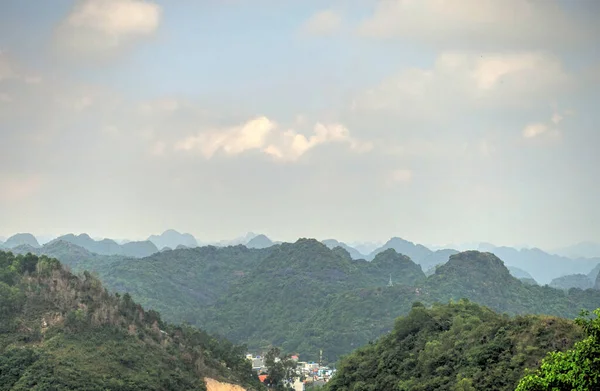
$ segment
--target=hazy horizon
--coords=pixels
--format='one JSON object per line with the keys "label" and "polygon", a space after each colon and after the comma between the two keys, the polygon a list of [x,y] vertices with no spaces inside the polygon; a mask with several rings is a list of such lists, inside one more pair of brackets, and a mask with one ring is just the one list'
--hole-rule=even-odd
{"label": "hazy horizon", "polygon": [[169,228],[191,233],[202,242],[234,239],[250,229],[276,240],[291,241],[300,237],[331,238],[346,242],[384,242],[394,235],[421,244],[489,242],[498,245],[519,243],[550,250],[587,241],[600,242],[600,165],[597,103],[600,99],[600,25],[596,23],[600,2],[589,0],[508,1],[468,0],[449,4],[437,1],[243,1],[176,2],[141,0],[58,0],[51,2],[18,1],[0,3],[0,233],[7,237],[22,231],[46,236],[85,232],[94,237],[140,240]]}

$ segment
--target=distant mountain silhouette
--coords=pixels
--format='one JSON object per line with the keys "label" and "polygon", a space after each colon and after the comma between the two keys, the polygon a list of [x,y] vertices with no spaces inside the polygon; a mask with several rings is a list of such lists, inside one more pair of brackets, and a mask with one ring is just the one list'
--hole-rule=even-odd
{"label": "distant mountain silhouette", "polygon": [[259,234],[250,240],[246,245],[246,247],[251,248],[260,249],[270,247],[274,245],[273,241],[263,234]]}
{"label": "distant mountain silhouette", "polygon": [[600,258],[594,258],[590,259],[584,258],[573,259],[557,255],[549,254],[537,248],[517,250],[511,247],[493,247],[488,250],[503,260],[507,266],[514,266],[526,271],[537,281],[542,284],[548,284],[554,278],[568,274],[587,273],[600,262]]}
{"label": "distant mountain silhouette", "polygon": [[126,258],[122,256],[116,255],[110,256],[93,253],[82,247],[67,241],[61,240],[55,240],[37,248],[25,244],[16,247],[10,250],[16,254],[24,254],[31,253],[37,255],[45,255],[59,259],[64,264],[78,271],[82,271],[79,266],[88,262],[92,264],[106,264]]}
{"label": "distant mountain silhouette", "polygon": [[336,247],[340,247],[344,249],[348,252],[352,259],[366,259],[366,256],[353,247],[337,240],[335,239],[328,239],[320,241],[324,244],[329,248],[332,249]]}
{"label": "distant mountain silhouette", "polygon": [[217,247],[222,247],[242,245],[247,245],[251,240],[257,236],[259,235],[253,232],[249,232],[242,236],[228,240],[222,240],[214,242],[211,242],[210,245],[213,245]]}
{"label": "distant mountain silhouette", "polygon": [[551,252],[558,255],[565,256],[571,258],[596,258],[600,257],[600,243],[591,242],[583,242],[570,246],[553,251]]}
{"label": "distant mountain silhouette", "polygon": [[157,248],[162,249],[165,247],[176,248],[180,245],[184,245],[188,248],[198,247],[198,243],[194,236],[188,233],[179,233],[177,230],[169,229],[159,235],[152,235],[147,239],[151,242],[155,244]]}
{"label": "distant mountain silhouette", "polygon": [[22,245],[27,245],[31,246],[35,248],[39,248],[40,246],[36,238],[32,234],[28,233],[18,233],[8,238],[4,244],[4,247],[9,248],[13,248]]}
{"label": "distant mountain silhouette", "polygon": [[372,260],[377,254],[390,248],[392,248],[398,253],[406,255],[414,262],[421,265],[422,269],[425,271],[429,270],[437,265],[443,264],[447,262],[450,256],[458,253],[458,251],[451,249],[445,249],[434,251],[420,244],[416,244],[398,237],[392,238],[382,246],[369,254],[366,258],[368,260]]}
{"label": "distant mountain silhouette", "polygon": [[583,274],[573,274],[556,278],[551,281],[549,285],[554,288],[566,290],[573,288],[584,289],[582,290],[593,288],[594,286],[594,281],[590,279],[587,275]]}
{"label": "distant mountain silhouette", "polygon": [[145,257],[158,252],[159,251],[155,244],[150,241],[137,241],[125,243],[119,247],[121,247],[121,251],[119,255],[121,255],[139,258]]}
{"label": "distant mountain silhouette", "polygon": [[386,250],[392,248],[398,253],[403,254],[407,256],[416,263],[430,255],[431,255],[432,251],[426,247],[422,245],[411,242],[398,237],[393,237],[381,247],[375,250],[368,255],[368,260],[372,260],[377,254]]}
{"label": "distant mountain silhouette", "polygon": [[517,278],[522,280],[523,279],[533,279],[533,277],[529,273],[524,270],[517,267],[511,266],[507,266],[508,269],[511,274],[512,275]]}
{"label": "distant mountain silhouette", "polygon": [[98,241],[94,240],[87,234],[84,233],[79,235],[69,234],[61,236],[50,242],[63,241],[71,243],[83,248],[93,253],[104,255],[121,255],[133,257],[144,257],[152,254],[158,252],[158,248],[154,244],[149,241],[130,242],[120,245],[113,240],[109,239],[105,239]]}

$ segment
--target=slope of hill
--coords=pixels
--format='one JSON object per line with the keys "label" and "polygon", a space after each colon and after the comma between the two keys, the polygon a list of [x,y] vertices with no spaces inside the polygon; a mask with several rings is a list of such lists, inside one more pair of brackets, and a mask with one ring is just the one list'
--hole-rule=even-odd
{"label": "slope of hill", "polygon": [[180,245],[183,245],[189,248],[193,248],[198,247],[198,243],[195,237],[188,233],[179,233],[177,230],[169,229],[159,235],[151,235],[147,240],[151,242],[159,249],[163,249],[164,247],[175,248]]}
{"label": "slope of hill", "polygon": [[519,316],[512,318],[498,314],[485,307],[464,300],[457,303],[426,308],[421,303],[415,303],[408,315],[397,319],[392,332],[361,348],[341,360],[337,373],[327,385],[326,390],[337,391],[363,390],[367,391],[388,390],[424,391],[429,390],[453,391],[458,390],[513,390],[526,369],[535,367],[548,351],[569,349],[581,336],[581,331],[573,322],[558,318],[543,316]]}
{"label": "slope of hill", "polygon": [[442,249],[434,251],[427,256],[423,258],[417,263],[421,265],[423,270],[427,270],[439,265],[445,264],[451,256],[459,253],[459,251],[452,249]]}
{"label": "slope of hill", "polygon": [[340,242],[334,239],[328,239],[321,241],[324,244],[329,248],[332,249],[336,247],[340,247],[346,250],[350,255],[352,259],[366,259],[366,256],[361,253],[356,249],[342,242]]}
{"label": "slope of hill", "polygon": [[583,274],[575,274],[571,275],[568,275],[553,279],[550,283],[549,286],[559,289],[568,290],[572,288],[582,289],[583,290],[593,288],[594,282],[587,275]]}
{"label": "slope of hill", "polygon": [[257,389],[262,388],[248,361],[244,358],[245,349],[213,337],[200,330],[187,326],[175,326],[164,323],[157,312],[146,311],[126,294],[122,296],[108,294],[99,281],[88,273],[79,278],[64,270],[56,259],[32,255],[14,256],[10,253],[0,251],[0,383],[5,390],[55,389],[86,390],[206,390],[205,377],[241,384]]}
{"label": "slope of hill", "polygon": [[148,256],[159,251],[153,243],[147,241],[133,241],[120,245],[113,240],[109,239],[105,239],[97,241],[93,239],[87,234],[73,235],[75,234],[68,234],[59,237],[50,242],[62,241],[69,242],[85,249],[93,253],[104,255],[121,255],[125,256],[138,257],[138,258]]}
{"label": "slope of hill", "polygon": [[10,249],[22,245],[28,245],[35,248],[41,247],[40,246],[36,238],[32,234],[28,233],[19,233],[12,236],[7,239],[3,246]]}
{"label": "slope of hill", "polygon": [[241,278],[255,268],[260,261],[269,255],[271,249],[249,249],[240,245],[221,248],[210,246],[160,252],[142,259],[123,259],[108,263],[88,262],[85,266],[88,270],[96,272],[108,287],[120,292],[128,291],[143,305],[160,311],[166,319],[179,322],[184,321],[199,324],[198,320],[205,307],[227,292],[231,284]]}
{"label": "slope of hill", "polygon": [[[186,321],[218,333],[238,343],[247,343],[252,349],[278,345],[287,351],[300,353],[303,359],[317,359],[319,349],[323,349],[324,358],[331,361],[392,329],[394,318],[408,312],[413,301],[420,301],[428,304],[466,298],[510,314],[540,313],[569,317],[577,316],[581,308],[594,309],[600,305],[600,291],[572,289],[567,292],[553,288],[527,285],[512,276],[501,260],[492,254],[473,251],[452,255],[447,263],[436,268],[434,274],[425,278],[420,266],[391,249],[381,253],[372,261],[352,260],[348,252],[340,247],[329,249],[317,240],[303,239],[293,243],[286,243],[263,249],[249,249],[243,246],[219,248],[213,247],[166,251],[141,259],[88,258],[76,267],[95,271],[108,287],[117,291],[128,291],[144,305],[161,311],[168,321]],[[388,286],[391,274],[393,286]]]}
{"label": "slope of hill", "polygon": [[512,276],[522,280],[523,279],[535,279],[529,273],[524,270],[517,267],[511,266],[507,266],[508,269]]}
{"label": "slope of hill", "polygon": [[588,279],[589,277],[591,281],[595,281],[596,279],[596,278],[600,272],[600,263],[598,263],[588,274],[587,272]]}
{"label": "slope of hill", "polygon": [[268,248],[274,245],[274,242],[265,235],[263,234],[259,234],[251,239],[251,240],[247,242],[246,247],[256,249]]}

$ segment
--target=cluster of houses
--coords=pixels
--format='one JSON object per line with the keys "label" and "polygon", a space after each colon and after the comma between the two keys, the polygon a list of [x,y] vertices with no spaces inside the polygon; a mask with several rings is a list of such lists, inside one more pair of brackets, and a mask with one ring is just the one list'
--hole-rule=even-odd
{"label": "cluster of houses", "polygon": [[[299,376],[299,378],[291,385],[295,391],[304,391],[308,385],[323,385],[332,377],[336,370],[325,366],[321,366],[319,363],[299,361],[299,357],[295,355],[290,358],[297,363],[296,370]],[[268,370],[265,363],[265,358],[259,355],[247,354],[246,358],[252,362],[253,370],[259,375],[259,379],[264,382],[268,375]]]}

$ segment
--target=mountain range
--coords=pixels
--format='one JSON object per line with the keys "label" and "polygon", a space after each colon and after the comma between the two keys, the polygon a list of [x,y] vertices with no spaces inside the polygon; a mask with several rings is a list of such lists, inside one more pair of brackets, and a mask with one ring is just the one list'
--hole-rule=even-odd
{"label": "mountain range", "polygon": [[158,252],[158,248],[150,241],[140,241],[130,242],[123,244],[119,244],[113,240],[109,239],[97,240],[92,239],[89,235],[85,234],[76,235],[72,234],[68,234],[59,237],[48,243],[60,241],[68,242],[83,248],[93,253],[104,255],[119,255],[131,257],[144,257],[152,254]]}
{"label": "mountain range", "polygon": [[147,240],[153,243],[157,248],[161,250],[166,247],[173,249],[178,247],[179,245],[183,245],[190,248],[198,247],[199,244],[194,236],[188,233],[179,233],[177,230],[169,229],[159,235],[151,235]]}
{"label": "mountain range", "polygon": [[[160,311],[167,320],[175,322],[185,321],[223,335],[237,343],[245,343],[252,349],[264,349],[272,345],[281,346],[285,351],[301,353],[305,359],[315,359],[320,348],[328,361],[335,361],[340,356],[391,330],[395,317],[408,313],[414,300],[428,304],[466,298],[500,311],[514,314],[539,313],[575,317],[581,308],[592,309],[600,306],[600,290],[564,290],[527,284],[514,277],[502,261],[493,254],[474,251],[451,254],[446,263],[438,265],[427,277],[421,266],[391,247],[377,253],[371,261],[353,259],[349,252],[340,246],[331,249],[315,239],[301,239],[294,243],[276,244],[267,248],[253,249],[242,245],[223,247],[209,246],[160,252],[144,258],[98,255],[64,241],[56,241],[37,249],[24,246],[15,249],[22,252],[52,253],[77,272],[88,270],[95,273],[110,290],[129,293],[144,306]],[[529,279],[526,273],[513,268],[513,273]]]}
{"label": "mountain range", "polygon": [[[551,283],[554,279],[574,274],[587,274],[600,263],[600,258],[570,258],[563,255],[552,254],[536,248],[518,248],[499,246],[488,243],[471,244],[473,250],[488,251],[498,255],[516,276],[542,285]],[[68,241],[100,255],[120,255],[134,257],[144,257],[165,249],[176,249],[193,248],[202,245],[193,235],[170,229],[159,235],[152,235],[145,241],[121,242],[109,239],[95,240],[86,234],[75,235],[69,234],[53,239]],[[364,259],[370,262],[380,252],[393,248],[396,252],[407,255],[416,263],[420,265],[426,274],[432,274],[436,266],[445,263],[451,255],[458,253],[458,249],[440,248],[433,250],[423,245],[397,237],[393,237],[385,243],[366,254],[346,243],[333,239],[327,239],[322,241],[328,248],[340,247],[345,249],[353,259]],[[250,232],[245,235],[232,240],[215,242],[213,246],[222,247],[244,245],[251,248],[265,248],[281,243],[272,240],[265,235]],[[35,237],[30,234],[17,234],[7,239],[5,244],[0,243],[0,247],[11,248],[24,244],[34,247],[41,247]],[[586,242],[571,247],[571,254],[594,254],[595,243]],[[580,285],[570,285],[570,281],[575,281],[572,277],[560,280],[559,285],[566,289]],[[368,249],[371,244],[355,244]],[[592,285],[597,272],[591,277]],[[562,253],[568,253],[567,249]],[[581,252],[586,249],[590,251]]]}

